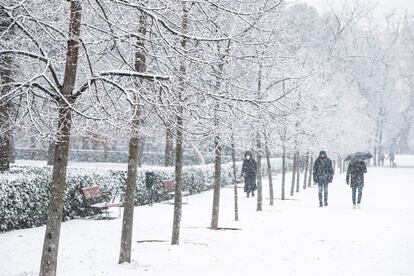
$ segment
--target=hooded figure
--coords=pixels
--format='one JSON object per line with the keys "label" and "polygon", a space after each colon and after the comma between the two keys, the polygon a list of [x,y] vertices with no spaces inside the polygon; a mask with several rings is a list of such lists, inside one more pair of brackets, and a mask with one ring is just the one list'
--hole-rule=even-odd
{"label": "hooded figure", "polygon": [[328,204],[328,184],[332,182],[334,173],[331,160],[327,156],[326,151],[320,151],[319,156],[314,162],[313,171],[313,181],[318,184],[319,192],[318,194],[319,198],[319,207],[323,207],[323,202],[326,207]]}
{"label": "hooded figure", "polygon": [[[360,204],[361,202],[362,195],[362,191],[364,186],[364,175],[367,171],[366,165],[364,161],[356,159],[357,160],[351,160],[348,166],[347,172],[346,179],[347,184],[351,186],[352,190],[352,196],[353,208],[361,208]],[[356,202],[356,195],[358,189],[358,199]]]}
{"label": "hooded figure", "polygon": [[251,151],[247,151],[244,156],[244,157],[241,174],[245,181],[244,190],[247,194],[247,197],[249,197],[251,191],[252,195],[253,196],[254,196],[254,192],[257,188],[256,183],[256,174],[257,166],[256,162],[253,158]]}

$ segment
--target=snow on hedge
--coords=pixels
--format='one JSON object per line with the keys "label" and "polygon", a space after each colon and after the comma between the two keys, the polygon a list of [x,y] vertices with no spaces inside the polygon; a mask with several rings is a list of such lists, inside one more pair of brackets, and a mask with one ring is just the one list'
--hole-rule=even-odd
{"label": "snow on hedge", "polygon": [[[13,166],[9,173],[0,174],[0,232],[14,229],[29,228],[45,224],[47,217],[47,211],[51,181],[51,167],[41,166],[37,163],[27,163]],[[112,167],[107,164],[103,167],[92,167],[93,163],[88,166],[83,163],[71,163],[68,169],[64,206],[64,220],[92,215],[93,211],[85,201],[81,193],[81,188],[98,185],[104,195],[95,201],[109,201],[114,195],[122,198],[125,192],[126,171],[125,166],[118,164]],[[174,180],[174,168],[149,166],[138,169],[136,197],[135,201],[136,205],[148,204],[150,200],[149,191],[145,186],[145,172],[154,172],[157,179],[153,191],[153,201],[158,202],[170,199],[172,195],[163,187],[162,180]],[[213,188],[214,167],[211,163],[207,165],[187,166],[183,167],[183,190],[192,194]],[[232,168],[231,163],[222,164],[222,186],[232,184]],[[280,159],[272,159],[273,172],[280,172]],[[237,175],[240,175],[241,162],[236,162]],[[263,174],[267,170],[263,163]]]}

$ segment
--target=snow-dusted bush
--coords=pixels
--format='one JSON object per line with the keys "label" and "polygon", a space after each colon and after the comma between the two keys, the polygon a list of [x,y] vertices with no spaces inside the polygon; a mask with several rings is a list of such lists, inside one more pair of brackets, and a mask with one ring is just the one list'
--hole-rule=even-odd
{"label": "snow-dusted bush", "polygon": [[[103,162],[126,163],[128,159],[128,151],[97,150],[69,149],[69,160],[77,162]],[[15,147],[15,158],[19,160],[47,160],[47,149],[43,148],[33,148]],[[143,164],[160,166],[164,164],[165,158],[165,152],[148,151],[143,152]],[[184,150],[184,157],[183,161],[185,165],[200,164],[199,156],[191,150]],[[205,162],[214,162],[213,158],[214,156],[204,153]],[[223,160],[230,161],[230,156],[224,155]]]}
{"label": "snow-dusted bush", "polygon": [[[14,166],[9,173],[0,174],[0,231],[33,227],[45,224],[47,217],[47,210],[51,180],[51,167]],[[81,192],[81,188],[98,185],[104,195],[98,201],[107,201],[117,195],[122,198],[125,192],[126,171],[102,169],[96,170],[88,169],[68,168],[64,207],[64,220],[79,217],[83,217],[93,214],[93,210],[88,206],[94,202],[85,202]],[[164,189],[162,180],[174,180],[174,168],[146,167],[138,170],[136,195],[135,202],[137,206],[149,203],[151,194],[145,185],[145,172],[150,171],[154,172],[157,180],[153,188],[153,201],[158,202],[172,198],[169,190]],[[213,165],[205,165],[203,166],[189,166],[183,168],[183,190],[188,191],[192,194],[211,189],[215,170]],[[222,185],[231,184],[231,164],[222,164]]]}

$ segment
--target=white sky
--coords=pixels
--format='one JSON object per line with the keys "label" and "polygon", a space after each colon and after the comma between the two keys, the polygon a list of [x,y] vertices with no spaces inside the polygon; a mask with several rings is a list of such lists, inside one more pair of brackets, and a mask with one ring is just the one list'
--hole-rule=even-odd
{"label": "white sky", "polygon": [[[359,0],[360,3],[377,3],[379,8],[380,8],[385,11],[386,10],[390,11],[395,9],[404,11],[407,10],[409,14],[414,15],[414,0]],[[339,3],[343,1],[344,0],[298,0],[298,2],[305,2],[315,6],[316,7],[322,11],[327,4],[327,2]],[[292,0],[290,1],[294,1],[296,0]]]}

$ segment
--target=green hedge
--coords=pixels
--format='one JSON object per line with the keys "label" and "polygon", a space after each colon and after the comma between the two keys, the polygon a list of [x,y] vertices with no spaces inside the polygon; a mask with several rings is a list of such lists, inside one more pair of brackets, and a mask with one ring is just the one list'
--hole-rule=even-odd
{"label": "green hedge", "polygon": [[[45,224],[47,217],[47,210],[51,180],[51,167],[44,167],[14,166],[9,173],[0,174],[0,231],[33,227]],[[104,196],[97,201],[109,200],[112,196],[119,195],[123,197],[125,190],[126,171],[118,170],[97,170],[69,168],[68,172],[64,203],[64,220],[92,215],[91,211],[80,192],[80,188],[97,185],[101,188]],[[203,166],[189,166],[183,168],[183,189],[192,193],[196,193],[212,188],[214,169],[213,164]],[[149,167],[138,170],[137,188],[135,202],[137,206],[149,203],[149,192],[145,186],[145,171],[153,171],[158,179],[174,179],[174,168]],[[158,202],[169,199],[171,195],[164,188],[161,181],[157,181],[153,189],[153,201]],[[230,176],[231,164],[223,164],[222,169],[222,185],[231,184],[232,180]]]}

